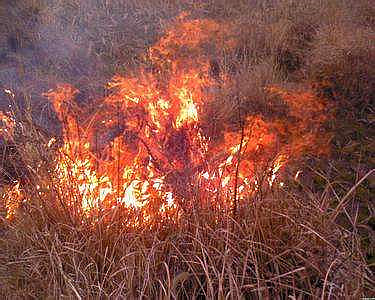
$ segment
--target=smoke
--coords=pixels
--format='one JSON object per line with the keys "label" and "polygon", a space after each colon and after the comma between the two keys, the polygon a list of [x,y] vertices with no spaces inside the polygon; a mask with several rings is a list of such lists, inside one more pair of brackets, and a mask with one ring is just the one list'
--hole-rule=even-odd
{"label": "smoke", "polygon": [[[26,106],[25,100],[30,101],[36,123],[50,131],[53,136],[59,131],[58,121],[51,106],[41,94],[55,88],[58,83],[70,83],[80,91],[77,98],[82,104],[89,103],[105,95],[105,85],[113,75],[136,72],[147,63],[144,58],[148,48],[155,44],[182,11],[188,11],[192,19],[205,18],[232,23],[235,28],[238,44],[232,51],[207,53],[211,63],[213,77],[219,78],[221,72],[232,75],[233,85],[227,90],[214,91],[218,103],[208,108],[208,122],[214,119],[219,130],[224,121],[230,123],[238,117],[238,105],[244,114],[259,113],[269,118],[284,112],[276,102],[265,102],[264,87],[268,85],[297,86],[317,77],[316,73],[330,65],[341,48],[335,48],[331,56],[323,54],[315,44],[324,39],[324,31],[320,28],[344,28],[343,37],[349,40],[353,33],[349,27],[355,25],[358,32],[372,32],[373,19],[367,1],[358,1],[355,5],[349,1],[333,5],[317,6],[316,1],[253,1],[243,2],[218,0],[214,1],[181,1],[177,2],[121,0],[105,1],[93,0],[79,1],[37,0],[13,1],[7,0],[0,3],[0,89],[8,88],[15,92],[17,103],[23,110]],[[9,97],[0,90],[0,110],[9,110]],[[355,78],[353,86],[362,80]],[[183,48],[178,55],[185,55]],[[351,26],[342,27],[345,22]],[[344,56],[342,65],[346,65]],[[216,131],[209,127],[207,131]]]}
{"label": "smoke", "polygon": [[2,24],[0,30],[0,110],[7,110],[12,109],[9,105],[15,106],[2,90],[11,89],[16,95],[16,104],[22,111],[27,107],[26,101],[30,101],[36,124],[50,131],[52,135],[57,134],[59,130],[58,122],[52,108],[42,94],[50,89],[55,88],[58,83],[70,83],[80,90],[79,100],[86,102],[104,95],[104,86],[114,74],[129,72],[140,63],[142,57],[147,49],[158,37],[162,30],[162,21],[173,17],[179,12],[173,9],[166,11],[161,4],[141,4],[134,1],[113,1],[107,2],[93,0],[82,1],[2,1],[0,5],[0,18]]}

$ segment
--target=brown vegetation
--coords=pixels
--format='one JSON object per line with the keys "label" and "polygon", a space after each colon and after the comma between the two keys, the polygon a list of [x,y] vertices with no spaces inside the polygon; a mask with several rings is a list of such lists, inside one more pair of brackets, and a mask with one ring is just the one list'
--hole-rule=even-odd
{"label": "brown vegetation", "polygon": [[[252,299],[262,298],[327,299],[374,297],[374,189],[373,135],[374,108],[371,99],[375,92],[374,9],[369,1],[286,1],[282,0],[262,1],[151,1],[82,1],[78,0],[60,1],[28,0],[24,1],[3,1],[0,6],[0,109],[9,113],[1,115],[0,129],[12,125],[12,139],[1,130],[0,231],[0,298],[38,298]],[[235,212],[203,204],[198,192],[191,193],[190,205],[177,220],[170,216],[153,222],[152,226],[129,226],[140,218],[136,211],[121,206],[87,217],[78,208],[65,205],[79,200],[72,187],[69,200],[60,197],[67,187],[56,179],[55,150],[62,145],[63,117],[42,95],[64,82],[77,88],[73,110],[83,125],[92,112],[102,112],[103,100],[113,95],[103,87],[117,73],[119,78],[137,76],[139,69],[165,82],[174,74],[169,62],[177,58],[182,69],[198,65],[201,55],[209,61],[209,73],[215,84],[205,91],[213,100],[206,104],[200,126],[204,133],[218,143],[233,135],[237,138],[244,135],[244,125],[257,115],[280,131],[280,122],[284,122],[284,135],[278,132],[279,145],[293,144],[298,154],[283,171],[282,184],[262,187],[236,204]],[[202,31],[216,36],[198,41],[188,38],[180,48],[174,41],[184,39],[183,32],[166,33],[182,16],[190,21],[206,19]],[[296,141],[309,135],[315,138],[302,147]],[[170,139],[167,151],[176,153],[175,140]],[[56,144],[48,148],[51,136],[57,136]],[[148,49],[154,44],[151,61]],[[14,205],[14,214],[9,215],[10,205]],[[226,85],[221,81],[224,75],[228,79]]]}

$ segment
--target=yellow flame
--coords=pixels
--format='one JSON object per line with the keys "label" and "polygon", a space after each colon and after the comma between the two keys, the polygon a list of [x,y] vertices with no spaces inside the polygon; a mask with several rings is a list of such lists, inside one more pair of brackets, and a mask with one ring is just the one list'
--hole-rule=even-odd
{"label": "yellow flame", "polygon": [[271,175],[269,179],[269,184],[272,185],[275,180],[277,176],[277,174],[281,167],[284,166],[287,161],[288,157],[286,155],[282,155],[282,154],[278,156],[273,165],[273,166],[270,171],[271,171]]}
{"label": "yellow flame", "polygon": [[188,89],[184,88],[181,88],[178,93],[178,97],[181,101],[180,106],[180,113],[176,120],[176,127],[178,128],[182,127],[184,123],[198,122],[198,115],[197,108],[192,98],[192,96]]}
{"label": "yellow flame", "polygon": [[139,208],[145,205],[141,201],[140,203],[139,199],[141,195],[141,191],[139,188],[139,184],[142,182],[138,180],[133,180],[130,184],[125,190],[125,195],[121,200],[122,203],[129,207],[135,207]]}
{"label": "yellow flame", "polygon": [[16,212],[20,205],[24,197],[20,188],[20,182],[16,182],[11,188],[7,194],[6,203],[6,210],[7,210],[6,214],[6,218],[10,220],[14,217]]}

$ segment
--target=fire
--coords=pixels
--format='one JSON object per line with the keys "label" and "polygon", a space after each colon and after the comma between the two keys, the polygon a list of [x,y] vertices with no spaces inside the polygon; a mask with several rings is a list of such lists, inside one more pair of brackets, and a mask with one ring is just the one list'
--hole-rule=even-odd
{"label": "fire", "polygon": [[[282,119],[267,120],[262,115],[250,115],[243,118],[240,130],[226,129],[222,140],[216,140],[204,134],[201,121],[205,105],[214,100],[210,88],[220,86],[220,82],[210,74],[209,54],[204,45],[212,43],[225,50],[235,48],[236,41],[230,25],[223,25],[211,20],[186,20],[187,15],[181,15],[176,23],[149,51],[148,59],[153,66],[152,70],[140,70],[137,76],[116,76],[108,83],[109,95],[101,99],[98,111],[91,116],[76,104],[75,99],[79,91],[69,85],[59,85],[56,89],[45,94],[53,105],[59,119],[63,125],[63,145],[57,150],[55,165],[56,182],[59,187],[58,193],[68,206],[80,210],[83,215],[91,215],[121,206],[138,212],[142,219],[136,222],[152,222],[161,216],[175,218],[192,207],[191,199],[196,196],[198,185],[200,197],[222,209],[229,209],[235,201],[250,198],[265,182],[267,187],[272,187],[283,167],[292,159],[296,159],[307,151],[318,152],[325,148],[326,138],[321,136],[319,129],[326,120],[324,101],[307,92],[301,93],[288,91],[278,87],[268,87],[269,96],[279,97],[288,108],[293,118],[292,122]],[[49,149],[56,141],[53,137],[48,144]],[[231,76],[223,74],[220,80],[224,81]],[[266,174],[262,181],[261,174]]]}
{"label": "fire", "polygon": [[14,185],[6,189],[6,190],[3,194],[3,200],[5,200],[6,210],[6,218],[10,220],[14,218],[15,214],[21,203],[24,198],[23,192],[21,190],[20,186],[20,182],[16,182]]}
{"label": "fire", "polygon": [[194,123],[198,121],[198,115],[196,106],[192,98],[192,97],[187,89],[183,89],[179,91],[178,97],[181,101],[180,108],[180,113],[176,120],[176,127],[178,128],[182,127],[185,123]]}

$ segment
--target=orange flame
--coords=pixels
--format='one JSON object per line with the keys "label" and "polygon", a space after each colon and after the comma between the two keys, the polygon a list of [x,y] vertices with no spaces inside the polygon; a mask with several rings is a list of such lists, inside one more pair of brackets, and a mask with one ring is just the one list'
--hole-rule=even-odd
{"label": "orange flame", "polygon": [[[293,121],[282,119],[267,120],[260,115],[249,116],[243,121],[242,132],[226,130],[222,141],[212,141],[210,137],[204,135],[200,122],[206,104],[213,100],[207,89],[219,84],[210,74],[209,55],[217,50],[205,47],[209,42],[223,49],[231,49],[237,44],[230,25],[224,26],[212,20],[186,20],[188,15],[181,15],[175,24],[156,45],[150,48],[149,56],[153,71],[140,70],[138,77],[115,76],[108,85],[111,94],[101,100],[100,111],[87,117],[89,122],[81,121],[86,113],[77,106],[74,100],[79,91],[69,85],[59,85],[56,90],[46,93],[64,127],[63,133],[64,143],[58,151],[56,162],[57,181],[61,187],[60,191],[69,206],[79,205],[83,214],[90,215],[102,209],[110,209],[122,205],[131,210],[138,210],[145,220],[150,222],[158,216],[178,218],[182,210],[189,210],[189,203],[195,195],[195,188],[199,186],[200,197],[221,208],[229,207],[232,203],[233,190],[238,189],[239,200],[249,197],[262,185],[259,174],[267,173],[265,183],[271,187],[281,170],[291,158],[297,158],[308,151],[321,152],[326,148],[327,139],[321,136],[319,129],[327,119],[324,101],[307,92],[292,92],[276,87],[268,87],[269,96],[278,96],[288,108]],[[223,74],[221,80],[225,81],[228,76]],[[49,146],[55,141],[51,140]]]}
{"label": "orange flame", "polygon": [[24,198],[23,194],[20,188],[20,183],[18,182],[8,189],[8,191],[2,196],[6,195],[5,201],[6,203],[6,218],[10,220],[14,218],[15,214],[21,203]]}

